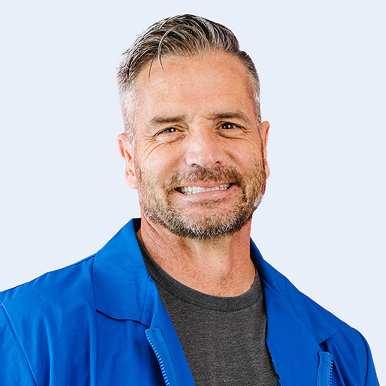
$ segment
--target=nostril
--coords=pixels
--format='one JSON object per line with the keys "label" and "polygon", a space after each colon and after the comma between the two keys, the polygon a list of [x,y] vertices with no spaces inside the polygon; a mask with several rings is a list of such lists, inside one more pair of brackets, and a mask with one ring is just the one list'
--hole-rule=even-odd
{"label": "nostril", "polygon": [[195,166],[199,166],[205,168],[212,168],[216,166],[221,164],[221,161],[219,157],[214,157],[208,154],[204,155],[200,155],[196,157],[193,157],[187,158],[187,163],[188,165],[193,167]]}

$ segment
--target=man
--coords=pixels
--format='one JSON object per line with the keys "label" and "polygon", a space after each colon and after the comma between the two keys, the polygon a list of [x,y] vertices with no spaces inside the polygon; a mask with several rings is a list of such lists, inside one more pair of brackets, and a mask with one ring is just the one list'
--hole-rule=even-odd
{"label": "man", "polygon": [[125,132],[118,137],[120,151],[126,162],[126,179],[129,186],[138,190],[142,219],[131,221],[95,255],[61,270],[49,273],[31,282],[1,294],[0,328],[1,348],[0,385],[268,385],[378,385],[369,347],[362,336],[302,294],[284,277],[265,262],[250,239],[251,219],[264,194],[266,179],[269,175],[266,152],[269,123],[261,121],[259,101],[259,81],[254,64],[246,53],[239,50],[237,39],[226,27],[189,14],[160,21],[143,33],[125,54],[118,73]]}

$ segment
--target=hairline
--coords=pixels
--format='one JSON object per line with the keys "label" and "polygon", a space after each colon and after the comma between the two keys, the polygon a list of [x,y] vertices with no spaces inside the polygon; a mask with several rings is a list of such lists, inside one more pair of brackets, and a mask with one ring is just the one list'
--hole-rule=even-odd
{"label": "hairline", "polygon": [[149,68],[149,77],[154,60],[157,60],[163,72],[164,68],[162,64],[162,58],[172,57],[179,58],[190,58],[199,55],[206,55],[211,53],[222,52],[237,58],[243,65],[246,70],[247,76],[248,92],[249,96],[253,99],[255,108],[255,117],[260,136],[261,136],[261,125],[260,102],[260,88],[259,81],[250,70],[245,62],[238,56],[223,49],[222,49],[212,47],[204,50],[199,50],[193,53],[188,52],[184,53],[168,53],[156,56],[142,64],[136,74],[128,85],[125,92],[121,94],[121,104],[125,113],[124,119],[125,129],[124,131],[129,141],[135,149],[136,138],[135,127],[135,122],[136,110],[138,106],[138,92],[136,91],[137,81],[140,73],[141,73],[147,68]]}

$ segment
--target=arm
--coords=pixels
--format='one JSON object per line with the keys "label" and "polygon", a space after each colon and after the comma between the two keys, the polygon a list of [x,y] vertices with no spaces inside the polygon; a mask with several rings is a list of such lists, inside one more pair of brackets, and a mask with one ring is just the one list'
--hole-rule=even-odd
{"label": "arm", "polygon": [[361,335],[361,337],[364,343],[366,350],[367,370],[366,381],[365,385],[368,386],[379,386],[379,382],[377,378],[375,367],[372,356],[370,348],[365,338]]}

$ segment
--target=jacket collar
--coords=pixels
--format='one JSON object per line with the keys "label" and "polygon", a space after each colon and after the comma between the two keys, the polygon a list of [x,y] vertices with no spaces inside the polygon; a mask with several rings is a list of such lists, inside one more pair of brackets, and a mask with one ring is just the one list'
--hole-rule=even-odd
{"label": "jacket collar", "polygon": [[140,219],[133,219],[128,223],[96,254],[93,269],[93,279],[95,302],[96,310],[114,319],[122,320],[129,319],[141,322],[144,312],[144,306],[146,303],[146,297],[148,289],[149,275],[136,239],[136,230],[140,228]]}
{"label": "jacket collar", "polygon": [[169,386],[179,385],[194,386],[194,382],[182,348],[170,318],[160,298],[156,285],[149,275],[140,250],[135,234],[140,225],[140,219],[134,219],[124,226],[95,256],[93,270],[93,279],[96,310],[116,320],[133,320],[149,327],[146,331],[146,336],[154,352],[162,355],[163,376],[167,377]]}
{"label": "jacket collar", "polygon": [[309,386],[316,383],[319,361],[320,344],[334,335],[335,330],[327,319],[327,312],[318,305],[295,288],[285,277],[264,261],[257,247],[251,242],[251,254],[254,258],[263,284],[267,316],[267,343],[276,372],[280,375],[281,384],[292,384]]}
{"label": "jacket collar", "polygon": [[[136,232],[140,226],[140,219],[132,219],[96,254],[93,269],[93,279],[96,309],[114,319],[132,319],[138,321],[145,321],[149,323],[151,319],[146,313],[145,305],[150,306],[149,296],[156,288],[147,271],[136,237]],[[319,345],[334,334],[334,329],[325,317],[327,312],[295,288],[287,279],[264,260],[255,244],[251,240],[251,253],[256,265],[263,284],[266,304],[272,301],[279,301],[288,311],[291,316],[300,320],[304,326],[314,338]]]}
{"label": "jacket collar", "polygon": [[[295,288],[287,279],[264,260],[256,246],[251,240],[251,254],[254,259],[263,284],[267,315],[267,342],[275,368],[281,378],[282,384],[291,384],[293,379],[302,380],[300,384],[311,385],[315,383],[318,360],[319,345],[332,336],[335,332],[329,321],[328,313],[323,309]],[[138,245],[135,233],[140,225],[140,219],[134,219],[127,224],[96,254],[93,269],[93,279],[96,310],[114,319],[123,320],[134,320],[152,328],[161,328],[167,325],[166,331],[174,330],[170,325],[171,322],[161,301],[155,284],[148,273]]]}
{"label": "jacket collar", "polygon": [[131,219],[95,256],[93,270],[93,282],[95,302],[95,307],[97,311],[113,319],[120,320],[131,320],[139,322],[148,327],[159,328],[171,322],[160,298],[157,287],[148,272],[140,250],[136,236],[136,232],[140,227],[140,219]]}
{"label": "jacket collar", "polygon": [[304,326],[314,338],[318,345],[325,341],[335,334],[335,330],[331,323],[331,314],[297,289],[285,276],[280,273],[264,260],[258,249],[251,239],[251,255],[254,260],[263,284],[265,295],[265,299],[266,303],[275,300],[280,301],[286,308],[293,317],[299,319]]}

